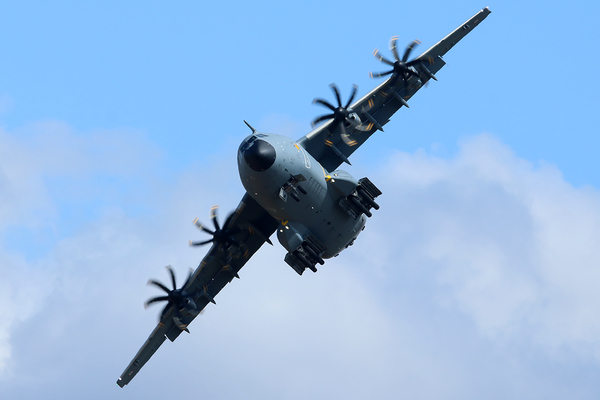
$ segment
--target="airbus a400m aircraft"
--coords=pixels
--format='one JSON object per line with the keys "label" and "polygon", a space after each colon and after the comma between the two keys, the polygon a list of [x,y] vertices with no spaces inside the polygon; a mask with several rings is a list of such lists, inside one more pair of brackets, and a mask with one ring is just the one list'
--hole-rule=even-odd
{"label": "airbus a400m aircraft", "polygon": [[174,341],[200,313],[233,278],[239,278],[238,273],[254,253],[276,232],[279,242],[288,252],[284,259],[300,276],[307,269],[317,272],[316,264],[323,265],[325,260],[335,256],[354,243],[374,210],[380,209],[375,200],[382,193],[367,177],[357,180],[348,173],[338,168],[344,163],[350,164],[349,156],[376,132],[381,131],[392,115],[403,106],[408,108],[408,100],[431,79],[437,80],[435,74],[446,64],[441,57],[489,15],[490,10],[486,7],[419,56],[409,61],[410,55],[419,42],[413,40],[400,57],[397,45],[397,37],[393,37],[390,44],[393,60],[388,59],[375,49],[374,56],[392,69],[370,75],[375,78],[389,76],[385,81],[353,104],[357,89],[353,88],[348,100],[344,103],[337,86],[331,85],[337,104],[316,98],[315,103],[327,108],[330,112],[315,119],[313,123],[327,121],[296,141],[281,135],[260,133],[248,124],[252,132],[240,145],[237,155],[239,174],[246,192],[238,206],[226,219],[223,225],[219,225],[216,206],[211,209],[212,226],[208,227],[195,220],[197,227],[213,237],[203,241],[189,243],[194,246],[212,244],[207,254],[181,287],[177,288],[174,272],[168,267],[173,289],[153,280],[149,282],[164,291],[165,295],[152,298],[145,305],[165,301],[159,323],[116,383],[122,387],[128,384],[166,339]]}

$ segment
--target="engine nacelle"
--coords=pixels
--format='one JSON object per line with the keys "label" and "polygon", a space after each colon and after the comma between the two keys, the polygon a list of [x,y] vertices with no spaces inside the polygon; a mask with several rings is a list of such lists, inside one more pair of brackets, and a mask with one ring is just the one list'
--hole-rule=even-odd
{"label": "engine nacelle", "polygon": [[198,307],[194,301],[191,296],[187,296],[182,299],[182,300],[178,305],[178,310],[182,315],[191,316],[197,316],[199,313]]}
{"label": "engine nacelle", "polygon": [[329,187],[334,188],[337,194],[344,197],[349,195],[355,190],[358,185],[358,181],[347,172],[342,170],[337,170],[330,173],[326,177]]}
{"label": "engine nacelle", "polygon": [[277,237],[282,246],[289,252],[295,251],[301,246],[304,241],[304,237],[311,233],[308,230],[303,224],[296,222],[288,222],[288,223],[280,225],[277,231]]}

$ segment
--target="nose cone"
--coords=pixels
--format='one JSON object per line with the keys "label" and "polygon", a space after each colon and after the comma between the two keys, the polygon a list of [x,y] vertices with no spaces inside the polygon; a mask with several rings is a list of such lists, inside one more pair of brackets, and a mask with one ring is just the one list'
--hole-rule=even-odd
{"label": "nose cone", "polygon": [[255,171],[260,172],[267,170],[275,162],[276,156],[276,152],[273,146],[267,141],[261,139],[257,139],[248,144],[250,145],[243,150],[243,156],[245,161],[250,168]]}

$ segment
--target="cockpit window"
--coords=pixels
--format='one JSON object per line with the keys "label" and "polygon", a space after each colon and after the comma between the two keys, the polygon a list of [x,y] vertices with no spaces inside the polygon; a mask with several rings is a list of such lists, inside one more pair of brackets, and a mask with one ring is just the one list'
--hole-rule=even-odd
{"label": "cockpit window", "polygon": [[257,139],[258,138],[254,135],[241,145],[240,150],[242,153],[246,151]]}

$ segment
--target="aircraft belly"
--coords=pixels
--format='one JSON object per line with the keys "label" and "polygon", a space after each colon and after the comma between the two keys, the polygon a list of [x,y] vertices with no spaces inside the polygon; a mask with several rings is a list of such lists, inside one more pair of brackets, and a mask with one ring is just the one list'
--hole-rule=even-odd
{"label": "aircraft belly", "polygon": [[304,218],[297,220],[304,223],[309,231],[317,238],[326,249],[322,256],[325,259],[333,257],[337,255],[342,251],[349,246],[362,230],[366,221],[366,217],[361,216],[356,219],[351,217],[340,209],[335,198],[330,196],[331,191],[329,191],[327,197],[318,211],[308,215],[304,215]]}
{"label": "aircraft belly", "polygon": [[[331,178],[321,165],[303,148],[290,139],[279,135],[269,135],[262,140],[268,140],[276,152],[276,157],[272,165],[265,171],[256,171],[249,168],[241,161],[243,157],[238,157],[240,177],[247,192],[272,216],[281,222],[278,236],[283,246],[289,251],[293,251],[298,246],[297,242],[311,234],[325,249],[322,255],[323,259],[334,257],[351,244],[364,227],[366,219],[364,215],[353,217],[347,214],[338,204],[341,193],[338,186],[328,182]],[[281,239],[287,235],[287,239]]]}

